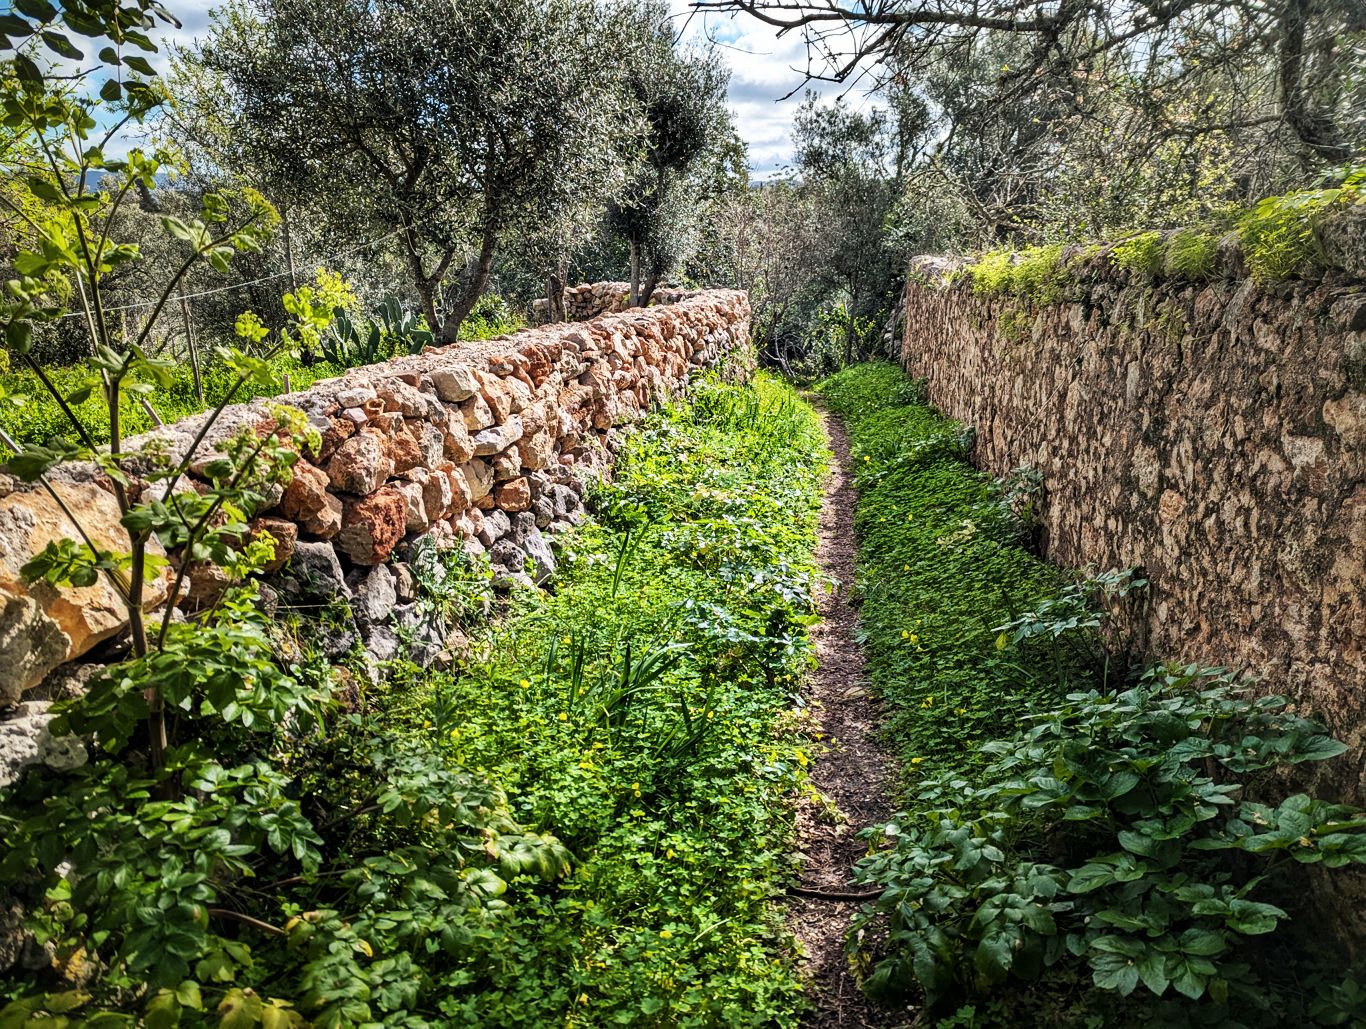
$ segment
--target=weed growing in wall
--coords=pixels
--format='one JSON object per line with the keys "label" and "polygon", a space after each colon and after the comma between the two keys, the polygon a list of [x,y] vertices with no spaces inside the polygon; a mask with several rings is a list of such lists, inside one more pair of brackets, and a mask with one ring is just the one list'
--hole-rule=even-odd
{"label": "weed growing in wall", "polygon": [[1322,266],[1323,251],[1317,232],[1325,217],[1334,210],[1366,199],[1366,169],[1357,169],[1338,187],[1301,191],[1263,199],[1239,219],[1238,228],[1251,276],[1258,281],[1275,281],[1313,273]]}
{"label": "weed growing in wall", "polygon": [[1168,276],[1196,280],[1205,280],[1214,277],[1218,257],[1219,239],[1213,234],[1196,228],[1178,230],[1167,240],[1162,263],[1162,273]]}
{"label": "weed growing in wall", "polygon": [[1111,258],[1116,266],[1134,273],[1150,277],[1158,275],[1162,270],[1164,258],[1164,248],[1162,232],[1150,231],[1137,234],[1117,243],[1112,251]]}
{"label": "weed growing in wall", "polygon": [[[1354,168],[1346,172],[1340,185],[1265,198],[1248,210],[1222,213],[1209,224],[1166,233],[1154,230],[1135,233],[1113,244],[1109,258],[1115,266],[1151,280],[1162,277],[1199,281],[1210,280],[1217,275],[1221,236],[1230,230],[1236,236],[1253,280],[1263,283],[1318,276],[1322,271],[1325,257],[1319,234],[1325,219],[1341,208],[1366,201],[1366,169]],[[989,251],[965,269],[978,295],[1011,295],[1041,306],[1062,301],[1071,266],[1095,256],[1101,245],[1092,243],[1072,260],[1064,263],[1061,243],[1018,250]]]}
{"label": "weed growing in wall", "polygon": [[1054,303],[1062,299],[1066,277],[1061,243],[1028,248],[1017,252],[997,251],[986,254],[968,269],[972,279],[974,292],[983,295],[1009,295],[1036,305],[1044,305]]}

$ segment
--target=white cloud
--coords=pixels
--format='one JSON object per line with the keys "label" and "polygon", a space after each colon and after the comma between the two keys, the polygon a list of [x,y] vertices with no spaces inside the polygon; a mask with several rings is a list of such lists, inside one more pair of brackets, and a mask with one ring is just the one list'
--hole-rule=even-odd
{"label": "white cloud", "polygon": [[[846,90],[837,84],[806,81],[807,53],[800,31],[779,37],[776,29],[752,17],[695,11],[686,0],[671,0],[673,11],[685,38],[702,43],[714,42],[731,70],[730,103],[741,138],[748,144],[751,172],[757,180],[771,178],[792,161],[791,120],[809,87],[829,102]],[[847,101],[860,110],[872,104],[861,89],[846,91]]]}

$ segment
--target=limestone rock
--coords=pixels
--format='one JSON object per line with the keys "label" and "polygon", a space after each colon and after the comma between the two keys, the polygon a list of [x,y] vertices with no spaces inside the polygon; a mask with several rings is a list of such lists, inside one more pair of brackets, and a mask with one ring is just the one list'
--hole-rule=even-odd
{"label": "limestone rock", "polygon": [[48,729],[53,716],[49,711],[50,701],[30,701],[19,704],[14,714],[0,720],[0,789],[17,781],[25,768],[39,763],[59,771],[83,766],[89,758],[86,749],[79,737],[71,736],[54,737]]}
{"label": "limestone rock", "polygon": [[482,517],[480,527],[477,531],[477,536],[483,545],[490,548],[499,540],[508,535],[511,530],[511,523],[507,514],[500,510],[494,510]]}
{"label": "limestone rock", "polygon": [[448,403],[465,401],[476,394],[480,387],[472,369],[462,364],[432,369],[428,374],[439,398]]}
{"label": "limestone rock", "polygon": [[407,516],[407,501],[395,487],[386,486],[358,500],[349,501],[345,504],[342,529],[337,538],[338,547],[356,564],[373,565],[385,561],[405,532]]}
{"label": "limestone rock", "polygon": [[392,487],[403,496],[405,503],[405,531],[409,533],[424,533],[432,522],[426,503],[423,483],[415,481],[406,481],[396,484]]}
{"label": "limestone rock", "polygon": [[349,493],[363,495],[372,493],[392,476],[394,468],[384,438],[374,431],[363,431],[340,444],[328,464],[327,473],[331,484],[334,488]]}
{"label": "limestone rock", "polygon": [[251,523],[250,532],[254,537],[264,533],[268,534],[273,541],[273,558],[261,569],[264,574],[276,572],[288,563],[298,542],[299,526],[284,518],[264,516],[256,519]]}
{"label": "limestone rock", "polygon": [[468,431],[472,433],[480,431],[493,425],[496,420],[488,404],[480,394],[476,394],[461,404],[460,409],[464,423]]}
{"label": "limestone rock", "polygon": [[301,541],[295,545],[289,566],[279,578],[287,594],[294,597],[327,600],[338,596],[349,599],[350,590],[346,583],[337,553],[332,543]]}
{"label": "limestone rock", "polygon": [[444,456],[456,464],[462,464],[474,456],[474,444],[463,418],[456,413],[449,413],[443,425],[443,448]]}
{"label": "limestone rock", "polygon": [[494,480],[492,467],[488,462],[478,459],[474,459],[462,465],[462,470],[467,481],[471,502],[477,502],[489,495],[493,487]]}
{"label": "limestone rock", "polygon": [[386,565],[380,564],[372,567],[362,575],[356,576],[352,588],[352,610],[362,626],[381,622],[387,619],[393,610],[397,601],[395,577]]}
{"label": "limestone rock", "polygon": [[500,452],[511,446],[522,438],[522,425],[520,419],[514,415],[497,425],[479,432],[473,438],[475,456],[486,457]]}
{"label": "limestone rock", "polygon": [[529,470],[538,470],[546,468],[551,462],[553,456],[554,440],[549,431],[541,429],[529,437],[525,436],[516,444],[521,466]]}
{"label": "limestone rock", "polygon": [[[0,625],[0,703],[13,703],[23,690],[37,684],[53,668],[84,653],[122,630],[127,623],[125,602],[103,575],[89,587],[56,587],[44,583],[24,584],[20,568],[52,542],[80,538],[80,532],[45,490],[20,489],[0,498]],[[78,514],[82,528],[96,545],[122,555],[130,546],[114,496],[94,484],[56,481],[51,485],[68,509]],[[170,570],[147,581],[143,606],[150,611],[165,601],[170,585]],[[148,546],[148,552],[161,558],[166,554],[154,540]]]}

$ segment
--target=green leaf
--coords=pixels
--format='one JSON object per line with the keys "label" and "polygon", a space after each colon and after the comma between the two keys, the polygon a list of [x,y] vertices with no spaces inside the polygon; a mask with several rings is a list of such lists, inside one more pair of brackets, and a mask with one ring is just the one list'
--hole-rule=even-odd
{"label": "green leaf", "polygon": [[1250,935],[1263,934],[1274,931],[1282,918],[1286,917],[1286,912],[1274,905],[1236,899],[1231,902],[1231,909],[1227,924],[1233,930]]}
{"label": "green leaf", "polygon": [[172,1029],[179,1024],[181,1013],[181,1006],[175,994],[168,991],[162,991],[147,1005],[144,1015],[145,1029]]}
{"label": "green leaf", "polygon": [[1196,956],[1213,956],[1224,952],[1228,945],[1224,934],[1212,930],[1190,929],[1182,933],[1179,942],[1181,948],[1184,953]]}
{"label": "green leaf", "polygon": [[10,323],[6,328],[5,334],[7,347],[13,352],[20,355],[24,355],[30,352],[32,344],[32,324],[26,320],[18,320]]}
{"label": "green leaf", "polygon": [[57,18],[58,13],[56,8],[46,0],[13,0],[12,6],[26,16],[45,23],[53,21]]}
{"label": "green leaf", "polygon": [[1137,971],[1145,987],[1151,992],[1158,996],[1162,995],[1171,983],[1165,972],[1167,957],[1158,951],[1149,951],[1136,964]]}
{"label": "green leaf", "polygon": [[122,57],[122,62],[125,66],[138,73],[150,77],[156,76],[156,71],[145,58],[136,55]]}
{"label": "green leaf", "polygon": [[171,234],[185,241],[195,243],[198,237],[196,230],[179,218],[171,216],[163,216],[160,224]]}
{"label": "green leaf", "polygon": [[193,980],[186,980],[177,987],[175,992],[177,1000],[184,1006],[196,1011],[203,1011],[203,1002],[199,984]]}
{"label": "green leaf", "polygon": [[16,52],[13,57],[15,72],[20,81],[41,88],[43,84],[44,78],[36,63],[24,54]]}
{"label": "green leaf", "polygon": [[65,58],[76,61],[83,60],[84,56],[83,52],[72,44],[68,38],[61,33],[50,30],[41,31],[41,38],[48,48]]}

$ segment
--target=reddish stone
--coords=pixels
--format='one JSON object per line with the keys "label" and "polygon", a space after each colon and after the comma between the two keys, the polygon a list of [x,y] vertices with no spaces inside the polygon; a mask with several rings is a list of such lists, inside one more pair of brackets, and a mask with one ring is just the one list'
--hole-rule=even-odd
{"label": "reddish stone", "polygon": [[402,473],[419,466],[422,462],[422,452],[418,441],[406,431],[399,431],[385,440],[385,449],[394,474]]}
{"label": "reddish stone", "polygon": [[375,565],[385,561],[405,532],[408,514],[407,500],[399,490],[392,486],[385,486],[363,498],[347,501],[344,507],[343,526],[337,538],[337,546],[355,563],[361,565]]}
{"label": "reddish stone", "polygon": [[328,491],[329,478],[322,470],[305,461],[298,461],[293,468],[293,478],[284,491],[280,507],[285,518],[297,524],[304,532],[325,539],[335,536],[341,526],[342,506],[340,501]]}
{"label": "reddish stone", "polygon": [[262,572],[267,574],[277,571],[285,565],[293,554],[298,539],[299,527],[292,521],[280,518],[266,516],[255,519],[251,524],[250,529],[253,538],[265,532],[274,540],[274,550],[272,559],[262,568]]}
{"label": "reddish stone", "polygon": [[340,444],[354,435],[357,428],[356,423],[347,417],[337,417],[330,420],[331,424],[321,435],[321,442],[315,458],[318,462],[326,461],[335,451]]}
{"label": "reddish stone", "polygon": [[530,483],[526,477],[520,477],[498,485],[494,492],[494,499],[497,507],[509,513],[515,513],[527,510],[531,507],[531,496]]}

